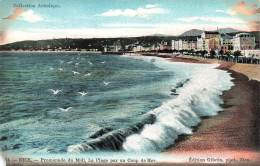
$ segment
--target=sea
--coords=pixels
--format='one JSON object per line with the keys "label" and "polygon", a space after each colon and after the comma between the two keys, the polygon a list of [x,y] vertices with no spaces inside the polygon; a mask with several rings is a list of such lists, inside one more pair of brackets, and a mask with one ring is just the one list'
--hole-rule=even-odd
{"label": "sea", "polygon": [[[208,117],[216,115],[223,109],[219,106],[224,103],[219,96],[225,91],[229,89],[234,85],[229,72],[217,69],[218,64],[193,64],[177,62],[172,62],[167,59],[149,56],[129,55],[106,55],[76,52],[20,52],[16,53],[0,53],[0,151],[6,154],[20,155],[33,154],[49,155],[62,154],[84,154],[113,152],[114,153],[152,153],[156,154],[173,144],[180,135],[192,135],[195,126],[199,124],[202,117]],[[60,92],[55,94],[56,89]]]}

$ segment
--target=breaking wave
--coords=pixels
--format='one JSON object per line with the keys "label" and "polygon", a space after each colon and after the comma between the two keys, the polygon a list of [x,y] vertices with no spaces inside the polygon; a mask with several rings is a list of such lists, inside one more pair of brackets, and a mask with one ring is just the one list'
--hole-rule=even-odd
{"label": "breaking wave", "polygon": [[114,130],[110,128],[105,128],[98,131],[91,136],[90,135],[90,140],[77,145],[70,145],[67,152],[80,152],[78,153],[96,151],[118,151],[120,150],[130,152],[156,152],[162,150],[172,144],[173,144],[180,134],[185,134],[189,135],[193,133],[192,128],[193,126],[197,126],[201,120],[201,117],[213,116],[223,109],[219,105],[224,103],[219,96],[221,95],[223,91],[230,89],[234,85],[232,84],[230,74],[225,71],[214,69],[218,66],[213,64],[214,65],[206,65],[200,68],[199,72],[194,72],[187,78],[175,84],[170,90],[177,96],[173,99],[169,100],[158,107],[145,114],[143,121],[129,128]]}
{"label": "breaking wave", "polygon": [[125,141],[127,136],[140,132],[140,131],[145,125],[149,124],[153,124],[155,121],[155,116],[151,114],[147,115],[144,115],[142,122],[138,123],[134,126],[122,129],[114,130],[111,128],[104,128],[98,131],[88,138],[92,138],[92,140],[83,142],[83,143],[76,145],[69,146],[68,151],[69,152],[81,152],[102,151],[113,151],[122,150],[122,146]]}
{"label": "breaking wave", "polygon": [[209,116],[213,116],[223,109],[219,105],[224,103],[219,97],[222,93],[222,91],[230,89],[233,84],[230,75],[226,72],[211,68],[215,66],[208,66],[199,72],[199,73],[192,76],[188,84],[177,90],[178,94],[179,94],[177,98],[168,101],[164,103],[159,107],[149,112],[156,117],[156,122],[153,124],[149,124],[145,125],[143,130],[139,133],[134,134],[126,138],[126,140],[123,145],[123,149],[126,151],[143,152],[150,151],[159,151],[174,143],[173,142],[177,139],[179,134],[192,134],[192,127],[197,125],[201,121],[201,117]]}

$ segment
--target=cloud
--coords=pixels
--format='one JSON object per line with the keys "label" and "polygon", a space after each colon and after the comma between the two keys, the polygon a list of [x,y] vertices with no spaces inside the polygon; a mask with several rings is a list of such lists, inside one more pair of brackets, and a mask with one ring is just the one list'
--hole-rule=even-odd
{"label": "cloud", "polygon": [[198,21],[199,19],[199,17],[190,17],[186,18],[180,18],[176,20],[183,22],[189,22],[187,23]]}
{"label": "cloud", "polygon": [[[106,26],[111,28],[99,28],[100,29],[92,28],[85,28],[77,29],[79,28],[61,29],[28,29],[23,31],[19,30],[12,30],[8,31],[8,37],[6,41],[11,42],[21,41],[26,40],[38,40],[58,38],[101,38],[124,37],[133,37],[151,35],[155,34],[174,35],[179,35],[182,33],[191,29],[201,29],[205,28],[207,30],[216,30],[216,25],[202,24],[179,24],[174,23],[170,24],[131,24],[129,26],[134,26],[137,28],[131,27],[127,27],[129,24],[123,25],[125,24],[111,24],[108,26]],[[226,25],[218,25],[219,28],[228,28],[233,27],[231,28],[237,29],[241,31],[248,31],[249,29],[246,25],[242,25],[224,24]],[[116,27],[112,29],[111,27]]]}
{"label": "cloud", "polygon": [[248,6],[244,1],[240,1],[242,2],[237,2],[239,3],[235,4],[235,8],[236,12],[238,12],[245,15],[254,15],[260,13],[260,8],[257,8],[257,5],[255,4]]}
{"label": "cloud", "polygon": [[237,14],[237,12],[235,8],[230,8],[225,12],[228,14],[232,16],[236,16]]}
{"label": "cloud", "polygon": [[[260,25],[258,21],[249,20],[249,18],[252,19],[252,18],[257,19],[259,15],[256,15],[260,13],[260,8],[255,4],[249,5],[246,2],[242,1],[241,1],[237,3],[232,7],[230,8],[226,11],[223,12],[233,16],[236,15],[242,18],[240,19],[244,21],[242,22],[245,22],[251,31],[259,31],[260,29]],[[221,12],[224,10],[216,10],[216,12]],[[243,17],[243,15],[250,16],[252,17]],[[243,14],[242,15],[238,15],[238,13]],[[260,0],[259,1],[259,6],[260,4]]]}
{"label": "cloud", "polygon": [[[158,33],[161,29],[162,31],[167,29],[170,33],[171,30],[171,35],[178,35],[178,32],[182,33],[183,32],[187,29],[187,30],[194,29],[201,29],[205,28],[208,29],[212,29],[216,28],[216,25],[204,24],[186,24],[180,23],[178,24],[174,23],[170,23],[168,24],[102,24],[100,25],[104,27],[115,28],[122,28],[119,30],[123,30],[129,28],[130,28],[138,30],[138,29],[142,30],[143,29],[147,29],[147,33],[149,33],[149,31],[158,31]],[[223,25],[218,25],[219,28],[223,28],[230,27],[242,30],[248,30],[247,26],[244,24],[245,25],[237,24],[221,24]],[[133,35],[135,35],[134,33]],[[137,28],[134,28],[135,27]]]}
{"label": "cloud", "polygon": [[[242,1],[237,3],[232,7],[227,10],[228,11],[220,10],[216,10],[216,12],[219,12],[228,14],[234,16],[239,14],[237,13],[240,13],[246,15],[255,15],[259,13],[260,13],[260,8],[257,8],[257,5],[255,4],[249,6],[245,3],[247,2]],[[260,4],[260,0],[259,0],[259,2]]]}
{"label": "cloud", "polygon": [[227,13],[225,11],[221,10],[216,10],[216,12]]}
{"label": "cloud", "polygon": [[22,19],[29,22],[33,23],[41,21],[42,21],[44,20],[40,17],[42,16],[37,15],[36,16],[32,10],[27,10],[29,11],[25,12],[21,15],[21,19]]}
{"label": "cloud", "polygon": [[[7,32],[0,32],[0,45],[3,44],[7,43]],[[1,1],[2,0],[0,0],[0,1]]]}
{"label": "cloud", "polygon": [[120,28],[125,27],[156,27],[156,24],[101,24],[102,27],[122,27]]}
{"label": "cloud", "polygon": [[256,20],[247,20],[244,22],[246,22],[248,26],[251,31],[260,31],[260,21]]}
{"label": "cloud", "polygon": [[226,11],[222,10],[216,10],[216,12],[223,13],[225,13],[229,15],[233,16],[237,15],[237,13],[235,9],[234,8],[230,8]]}
{"label": "cloud", "polygon": [[177,19],[178,21],[185,22],[189,23],[199,21],[210,22],[225,23],[241,24],[242,24],[245,22],[240,19],[231,17],[189,17],[187,18],[181,18]]}
{"label": "cloud", "polygon": [[24,13],[24,9],[22,8],[15,8],[13,11],[14,15],[10,15],[7,17],[2,19],[16,20],[19,19],[20,16]]}
{"label": "cloud", "polygon": [[96,16],[111,17],[120,16],[133,17],[137,16],[143,18],[147,18],[152,14],[161,14],[166,13],[166,10],[162,8],[155,8],[155,5],[151,5],[150,4],[146,5],[146,8],[139,8],[135,10],[131,9],[127,9],[123,10],[120,9],[110,10],[99,15]]}
{"label": "cloud", "polygon": [[155,5],[147,4],[146,7],[147,8],[153,8],[157,6]]}
{"label": "cloud", "polygon": [[14,20],[18,20],[18,19],[33,23],[38,22],[44,20],[40,17],[42,16],[37,15],[36,16],[32,10],[28,10],[26,13],[23,8],[15,8],[13,11],[14,15],[10,15],[7,17],[2,19]]}
{"label": "cloud", "polygon": [[201,18],[202,21],[209,22],[225,23],[229,23],[240,24],[244,24],[244,20],[243,22],[242,20],[238,18],[226,17],[205,17]]}

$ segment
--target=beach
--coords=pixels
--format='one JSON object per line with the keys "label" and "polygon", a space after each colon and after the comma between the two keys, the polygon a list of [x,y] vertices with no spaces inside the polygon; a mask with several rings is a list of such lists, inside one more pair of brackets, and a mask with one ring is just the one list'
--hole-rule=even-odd
{"label": "beach", "polygon": [[[189,135],[179,135],[177,140],[161,152],[161,155],[171,157],[175,159],[177,165],[216,165],[221,164],[256,165],[259,163],[259,115],[258,111],[260,107],[258,102],[259,100],[260,83],[257,81],[259,72],[251,71],[260,67],[256,65],[248,65],[249,67],[245,68],[244,64],[238,64],[211,59],[207,59],[189,56],[170,57],[168,56],[160,56],[168,59],[174,62],[197,63],[205,64],[214,63],[219,63],[219,69],[228,71],[234,79],[231,81],[235,84],[231,89],[224,91],[221,97],[224,102],[221,106],[224,110],[212,117],[203,117],[199,125],[193,128],[193,134]],[[131,163],[120,163],[123,165],[170,165],[174,164],[165,162],[163,163],[139,163],[135,164]],[[74,165],[115,165],[110,163],[89,163],[85,164],[81,163],[74,163]],[[26,163],[24,165],[55,165],[52,163]],[[72,165],[68,163],[58,164],[56,165]],[[248,73],[253,72],[255,72],[248,77]],[[16,165],[15,163],[7,165]],[[23,165],[22,162],[18,165]]]}
{"label": "beach", "polygon": [[260,65],[251,64],[247,64],[228,62],[215,59],[208,59],[200,57],[185,55],[181,55],[176,58],[172,58],[172,61],[178,62],[197,63],[216,63],[220,64],[220,68],[223,69],[228,70],[228,69],[245,75],[250,79],[256,80],[260,81]]}
{"label": "beach", "polygon": [[[226,70],[231,73],[232,81],[235,85],[229,90],[224,92],[221,97],[224,102],[225,103],[221,106],[224,110],[217,115],[212,117],[203,119],[199,126],[194,128],[194,133],[190,136],[182,136],[175,142],[176,143],[168,148],[162,153],[168,155],[176,155],[182,158],[187,158],[191,157],[196,158],[206,158],[211,157],[215,158],[220,157],[230,159],[230,163],[251,165],[258,163],[260,158],[259,147],[259,109],[260,111],[259,101],[260,83],[258,82],[260,79],[259,65],[238,64],[211,59],[206,59],[198,57],[186,56],[181,56],[174,58],[170,58],[170,60],[175,62],[198,63],[220,63],[219,69]],[[243,159],[248,160],[247,162],[242,161]]]}

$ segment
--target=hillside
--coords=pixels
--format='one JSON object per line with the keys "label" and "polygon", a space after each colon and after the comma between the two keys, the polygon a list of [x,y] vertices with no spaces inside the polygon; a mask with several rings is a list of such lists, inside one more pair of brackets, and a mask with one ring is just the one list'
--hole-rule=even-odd
{"label": "hillside", "polygon": [[[68,38],[58,39],[41,40],[35,41],[24,41],[12,43],[4,45],[0,45],[0,50],[13,50],[11,49],[17,50],[21,49],[26,50],[35,49],[33,50],[44,49],[52,49],[56,48],[71,49],[96,49],[100,51],[102,51],[104,46],[109,45],[113,45],[116,41],[120,40],[120,42],[124,45],[129,45],[134,44],[138,42],[144,45],[149,46],[155,45],[162,42],[163,41],[170,43],[171,43],[172,40],[176,40],[180,39],[185,40],[196,40],[196,38],[200,36],[202,31],[194,29],[183,33],[188,35],[183,36],[183,34],[180,36],[171,36],[157,35],[137,37],[121,38],[103,38],[81,39],[83,38],[77,39]],[[260,31],[256,31],[252,32],[249,33],[253,34],[256,38],[256,42],[259,42],[260,35]],[[223,32],[234,31],[234,29],[219,29]],[[239,32],[233,32],[231,33],[226,33],[229,35],[233,36],[238,33],[241,33]],[[197,36],[192,36],[195,35]]]}
{"label": "hillside", "polygon": [[185,32],[180,35],[181,36],[200,36],[202,34],[203,30],[193,29],[190,30]]}
{"label": "hillside", "polygon": [[238,30],[231,28],[224,28],[222,29],[218,29],[218,32],[222,34],[225,33],[235,33],[240,32]]}
{"label": "hillside", "polygon": [[[181,36],[200,36],[202,34],[203,30],[194,29],[190,29],[192,30],[187,31],[180,35]],[[225,33],[234,33],[239,32],[238,30],[231,28],[224,28],[222,29],[218,29],[218,32],[222,34]]]}
{"label": "hillside", "polygon": [[[42,40],[34,41],[24,41],[12,43],[0,46],[0,50],[10,50],[14,49],[16,50],[21,49],[25,50],[36,49],[52,49],[61,47],[64,49],[77,49],[75,48],[84,49],[97,49],[101,51],[102,51],[104,46],[109,45],[113,45],[116,41],[120,40],[120,42],[124,45],[128,45],[133,44],[138,42],[150,46],[154,45],[163,41],[170,43],[171,43],[171,40],[175,39],[175,40],[180,38],[178,37],[158,36],[145,36],[141,37],[119,38],[103,38],[81,39],[74,39],[70,38],[60,39]],[[182,39],[197,39],[194,37],[180,37]]]}

